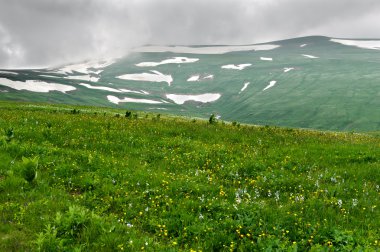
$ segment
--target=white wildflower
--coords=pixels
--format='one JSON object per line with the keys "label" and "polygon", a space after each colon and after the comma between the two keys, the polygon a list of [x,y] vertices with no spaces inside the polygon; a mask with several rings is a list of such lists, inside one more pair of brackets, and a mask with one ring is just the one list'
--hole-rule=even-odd
{"label": "white wildflower", "polygon": [[199,198],[201,202],[204,202],[205,198],[204,199],[204,195],[203,193],[201,197],[199,197]]}
{"label": "white wildflower", "polygon": [[260,193],[258,189],[256,187],[255,189],[255,197],[254,198],[256,199],[260,197]]}
{"label": "white wildflower", "polygon": [[275,194],[275,198],[276,202],[279,201],[280,197],[280,195],[279,191],[276,191]]}
{"label": "white wildflower", "polygon": [[358,204],[358,199],[352,199],[352,207],[356,207]]}
{"label": "white wildflower", "polygon": [[342,200],[340,199],[338,199],[337,203],[340,209],[342,206]]}

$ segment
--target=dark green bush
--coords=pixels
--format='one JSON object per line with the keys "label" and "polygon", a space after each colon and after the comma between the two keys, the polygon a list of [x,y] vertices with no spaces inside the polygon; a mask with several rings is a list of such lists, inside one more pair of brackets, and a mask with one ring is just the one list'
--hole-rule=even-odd
{"label": "dark green bush", "polygon": [[37,173],[38,163],[39,157],[37,156],[33,158],[30,158],[22,157],[22,173],[23,177],[26,181],[30,183],[37,178]]}

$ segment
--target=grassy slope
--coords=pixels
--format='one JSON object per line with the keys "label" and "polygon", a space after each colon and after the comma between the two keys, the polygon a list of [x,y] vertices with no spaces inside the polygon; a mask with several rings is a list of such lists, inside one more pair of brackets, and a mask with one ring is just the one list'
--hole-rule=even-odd
{"label": "grassy slope", "polygon": [[[15,80],[37,79],[75,86],[77,90],[63,94],[54,91],[47,94],[24,91],[17,91],[0,86],[0,90],[8,90],[8,93],[0,93],[1,100],[31,101],[102,106],[111,106],[131,109],[162,112],[159,108],[168,109],[165,113],[206,118],[212,113],[220,114],[224,120],[256,124],[329,130],[366,132],[380,129],[380,95],[379,51],[347,46],[332,42],[326,37],[306,37],[274,42],[282,47],[267,51],[236,52],[218,55],[206,55],[165,53],[135,53],[119,60],[114,64],[104,69],[98,83],[90,83],[94,85],[149,91],[150,95],[113,93],[106,91],[88,89],[78,84],[84,81],[42,77],[38,74],[57,75],[48,72],[20,71],[18,76],[1,74],[0,75]],[[206,104],[191,102],[179,105],[173,103],[156,105],[132,103],[114,105],[107,100],[107,95],[114,95],[120,98],[128,97],[157,100],[166,99],[166,94],[200,94],[209,92],[223,95],[218,101]],[[157,70],[165,74],[172,74],[174,81],[170,87],[165,83],[142,82],[122,80],[114,77],[129,73],[149,72],[151,70]],[[170,64],[153,67],[136,67],[136,63],[151,61],[158,62],[175,56],[186,56],[192,58],[200,58],[198,62],[187,64]],[[241,71],[221,69],[221,65],[250,63],[254,65]],[[197,82],[187,82],[188,77],[195,74],[207,75],[213,74],[215,79]],[[278,83],[268,90],[262,91],[273,79]],[[246,81],[251,83],[244,92],[238,94]],[[307,59],[302,54],[315,55],[318,59]],[[259,57],[272,57],[273,61],[261,61]],[[294,67],[294,70],[284,73],[283,67]],[[77,72],[71,75],[82,75]],[[306,43],[305,47],[299,46]]]}
{"label": "grassy slope", "polygon": [[[85,251],[114,250],[205,250],[234,250],[243,251],[267,248],[297,248],[301,251],[310,249],[335,248],[349,251],[355,248],[379,249],[380,226],[379,209],[380,137],[360,134],[308,131],[267,127],[211,125],[204,121],[195,121],[173,117],[162,117],[158,119],[157,115],[140,113],[138,119],[113,116],[126,111],[86,107],[80,107],[80,114],[71,114],[69,106],[0,103],[0,251],[50,250],[80,248]],[[34,169],[33,158],[38,158],[37,177],[29,183],[25,171]]]}

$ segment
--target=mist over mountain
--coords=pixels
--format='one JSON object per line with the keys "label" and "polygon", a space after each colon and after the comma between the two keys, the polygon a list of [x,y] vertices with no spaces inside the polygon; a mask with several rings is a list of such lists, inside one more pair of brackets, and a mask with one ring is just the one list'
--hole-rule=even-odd
{"label": "mist over mountain", "polygon": [[95,58],[121,57],[129,53],[132,48],[147,44],[172,45],[182,45],[249,44],[307,35],[327,35],[333,37],[368,38],[380,38],[380,23],[377,21],[380,13],[380,2],[375,0],[338,0],[334,1],[324,0],[317,1],[289,0],[278,1],[272,0],[196,0],[192,1],[180,0],[132,0],[128,1],[112,0],[78,0],[74,1],[60,0],[12,0],[0,0],[0,68],[44,67]]}

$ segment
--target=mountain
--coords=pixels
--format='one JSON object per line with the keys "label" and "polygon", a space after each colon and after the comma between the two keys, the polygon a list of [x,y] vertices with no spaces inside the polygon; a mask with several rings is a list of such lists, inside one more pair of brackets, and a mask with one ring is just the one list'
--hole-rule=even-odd
{"label": "mountain", "polygon": [[347,131],[375,131],[380,129],[380,40],[350,40],[313,36],[253,45],[235,46],[168,46],[164,47],[150,46],[139,48],[123,58],[91,61],[47,69],[0,70],[0,100],[30,101],[87,105],[96,105],[158,112],[197,117],[207,118],[213,113],[222,120],[254,124]]}

